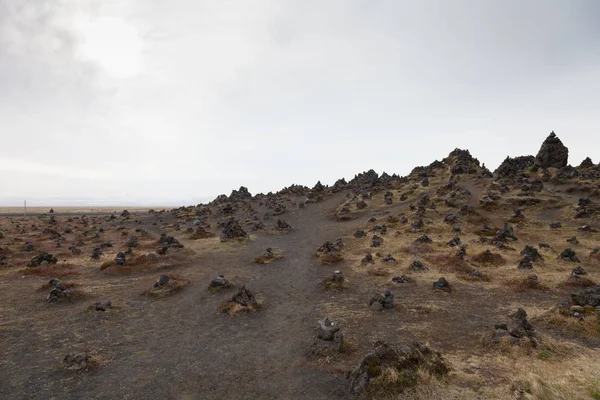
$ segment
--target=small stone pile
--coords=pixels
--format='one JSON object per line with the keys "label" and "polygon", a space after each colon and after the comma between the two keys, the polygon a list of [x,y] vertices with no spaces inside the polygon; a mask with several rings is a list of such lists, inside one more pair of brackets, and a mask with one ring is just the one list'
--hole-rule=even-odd
{"label": "small stone pile", "polygon": [[438,281],[433,282],[432,287],[433,285],[433,290],[443,291],[449,293],[451,292],[451,288],[447,280],[443,277],[442,277],[437,280]]}
{"label": "small stone pile", "polygon": [[96,247],[92,252],[91,257],[92,259],[97,260],[101,257],[103,253],[101,247]]}
{"label": "small stone pile", "polygon": [[163,232],[160,237],[159,241],[161,245],[156,251],[158,254],[163,255],[171,248],[182,248],[184,247],[175,237],[167,235],[167,234]]}
{"label": "small stone pile", "polygon": [[232,297],[231,302],[239,305],[246,308],[258,308],[259,304],[254,293],[249,289],[247,289],[244,285],[239,288],[237,293]]}
{"label": "small stone pile", "polygon": [[416,239],[415,240],[416,243],[431,243],[433,242],[432,239],[429,238],[428,235],[424,234],[423,236],[419,237]]}
{"label": "small stone pile", "polygon": [[48,263],[49,264],[55,264],[59,261],[57,259],[54,255],[47,253],[43,252],[33,257],[31,260],[27,265],[29,267],[37,267],[44,262]]}
{"label": "small stone pile", "polygon": [[236,240],[246,239],[249,238],[248,233],[244,230],[239,221],[233,219],[229,219],[225,224],[221,234],[221,241]]}
{"label": "small stone pile", "polygon": [[282,232],[287,232],[291,230],[293,228],[284,220],[278,219],[275,226],[275,230]]}
{"label": "small stone pile", "polygon": [[65,356],[63,360],[63,363],[66,369],[71,370],[86,370],[92,367],[96,366],[96,361],[92,356],[85,352],[79,353],[70,353]]}
{"label": "small stone pile", "polygon": [[525,310],[520,307],[516,312],[510,315],[508,321],[505,323],[500,323],[495,325],[495,330],[492,334],[490,339],[494,344],[507,339],[511,344],[518,345],[523,344],[527,338],[534,346],[538,343],[535,337],[535,330],[527,319],[527,314]]}
{"label": "small stone pile", "polygon": [[209,289],[213,290],[218,290],[229,286],[230,284],[228,280],[223,276],[225,275],[218,275],[218,276],[211,280],[210,284],[209,285]]}
{"label": "small stone pile", "polygon": [[330,263],[337,262],[343,260],[343,254],[342,250],[344,246],[342,239],[337,239],[335,243],[329,241],[325,242],[322,246],[318,248],[316,252],[316,256],[320,258],[324,262]]}
{"label": "small stone pile", "polygon": [[401,284],[402,283],[414,283],[414,279],[410,277],[403,275],[399,276],[396,276],[392,278],[392,282]]}
{"label": "small stone pile", "polygon": [[370,300],[369,305],[372,311],[381,311],[385,309],[390,309],[394,308],[394,296],[390,290],[387,290],[382,293],[373,296]]}
{"label": "small stone pile", "polygon": [[71,289],[67,289],[58,278],[54,278],[49,281],[49,284],[52,288],[49,294],[46,298],[45,301],[49,303],[56,302],[64,298],[70,297],[74,295],[74,291]]}
{"label": "small stone pile", "polygon": [[393,193],[389,191],[387,191],[384,195],[384,200],[386,204],[391,205],[393,202]]}
{"label": "small stone pile", "polygon": [[553,130],[543,143],[535,159],[536,165],[537,165],[543,168],[550,168],[548,167],[561,168],[567,166],[568,160],[568,149],[555,134]]}
{"label": "small stone pile", "polygon": [[579,258],[576,256],[576,252],[570,248],[566,248],[568,249],[563,250],[559,256],[558,258],[566,261],[575,262],[580,262]]}
{"label": "small stone pile", "polygon": [[415,260],[410,264],[409,269],[416,272],[429,270],[429,268],[422,263],[422,262],[418,260]]}
{"label": "small stone pile", "polygon": [[90,311],[103,311],[103,312],[111,308],[112,308],[112,304],[110,300],[108,300],[101,302],[97,302],[89,306],[88,309]]}
{"label": "small stone pile", "polygon": [[117,266],[121,266],[125,265],[126,261],[126,256],[124,252],[120,252],[116,255],[115,259],[115,263]]}
{"label": "small stone pile", "polygon": [[317,334],[312,349],[313,354],[320,355],[325,355],[332,352],[337,352],[341,350],[344,342],[344,338],[340,330],[339,324],[335,321],[331,321],[328,317],[318,321]]}

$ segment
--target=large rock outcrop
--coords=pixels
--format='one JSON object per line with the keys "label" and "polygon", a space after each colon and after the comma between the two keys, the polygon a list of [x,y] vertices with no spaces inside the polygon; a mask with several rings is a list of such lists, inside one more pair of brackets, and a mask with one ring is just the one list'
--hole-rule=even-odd
{"label": "large rock outcrop", "polygon": [[568,162],[568,149],[555,134],[553,130],[543,143],[536,157],[536,164],[543,168],[553,167],[557,168],[561,168],[566,166]]}

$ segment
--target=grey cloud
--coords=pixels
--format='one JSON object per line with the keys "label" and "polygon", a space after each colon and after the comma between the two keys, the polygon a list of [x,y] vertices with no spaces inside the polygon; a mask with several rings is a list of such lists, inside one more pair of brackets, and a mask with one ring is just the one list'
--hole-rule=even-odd
{"label": "grey cloud", "polygon": [[[326,183],[368,169],[406,174],[414,167],[443,157],[455,147],[469,148],[474,155],[493,169],[507,155],[534,154],[549,131],[554,129],[571,150],[571,163],[578,163],[600,145],[597,135],[600,81],[600,5],[595,1],[473,1],[297,1],[219,2],[197,1],[152,2],[142,1],[98,2],[76,0],[47,2],[0,2],[0,123],[2,139],[0,173],[5,188],[0,196],[60,196],[123,197],[124,202],[160,198],[184,204],[192,198],[212,196],[244,184],[254,192],[276,190],[291,183],[312,184],[320,179]],[[73,23],[78,17],[102,29],[98,21],[115,21],[136,33],[140,41],[139,70],[133,75],[116,76],[100,58],[120,53],[97,43],[86,52],[86,30]],[[115,38],[108,46],[126,46]],[[38,173],[23,166],[41,166]],[[118,68],[118,57],[107,61]]]}

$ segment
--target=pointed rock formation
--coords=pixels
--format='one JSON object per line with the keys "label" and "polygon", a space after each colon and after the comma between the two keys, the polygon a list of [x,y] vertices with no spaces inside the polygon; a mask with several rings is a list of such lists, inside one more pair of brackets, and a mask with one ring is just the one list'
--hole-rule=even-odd
{"label": "pointed rock formation", "polygon": [[553,130],[543,143],[536,157],[536,164],[543,168],[553,167],[557,168],[561,168],[566,166],[568,162],[568,149],[555,134]]}

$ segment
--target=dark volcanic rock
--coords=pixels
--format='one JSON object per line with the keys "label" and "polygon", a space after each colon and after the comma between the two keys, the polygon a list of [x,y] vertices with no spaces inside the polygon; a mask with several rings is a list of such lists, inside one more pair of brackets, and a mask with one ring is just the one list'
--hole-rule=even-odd
{"label": "dark volcanic rock", "polygon": [[568,160],[568,149],[555,134],[553,130],[543,143],[536,157],[536,164],[543,168],[553,167],[560,168],[567,166]]}
{"label": "dark volcanic rock", "polygon": [[451,290],[450,285],[444,277],[440,277],[437,281],[433,282],[433,289],[448,292],[452,291]]}
{"label": "dark volcanic rock", "polygon": [[590,157],[586,157],[582,162],[580,165],[580,167],[584,168],[587,167],[594,167],[595,165],[591,159]]}
{"label": "dark volcanic rock", "polygon": [[558,258],[565,260],[565,261],[580,262],[579,258],[577,257],[575,252],[570,248],[568,248],[562,251]]}
{"label": "dark volcanic rock", "polygon": [[500,323],[495,325],[495,330],[490,339],[493,342],[499,342],[504,339],[513,344],[521,344],[524,338],[529,338],[535,346],[536,343],[535,338],[535,330],[527,319],[527,314],[524,309],[520,308],[516,312],[510,315],[508,321],[505,323]]}
{"label": "dark volcanic rock", "polygon": [[585,306],[600,307],[600,285],[593,288],[584,289],[578,292],[571,295],[571,299],[574,304],[581,306]]}
{"label": "dark volcanic rock", "polygon": [[27,266],[30,267],[36,267],[40,265],[41,263],[45,261],[50,264],[55,264],[59,261],[57,259],[54,255],[47,253],[43,252],[33,257]]}
{"label": "dark volcanic rock", "polygon": [[535,158],[532,156],[521,156],[516,158],[507,157],[503,162],[496,170],[494,174],[496,178],[514,178],[528,168],[535,164]]}
{"label": "dark volcanic rock", "polygon": [[221,234],[221,241],[236,239],[244,239],[250,237],[238,221],[233,219],[229,219],[226,223]]}

